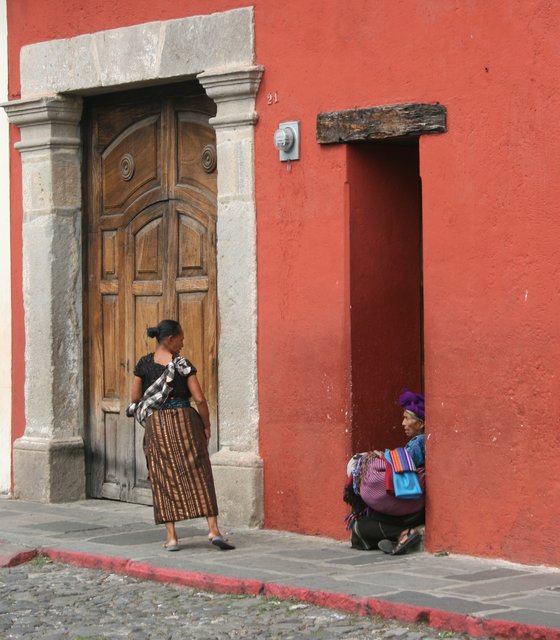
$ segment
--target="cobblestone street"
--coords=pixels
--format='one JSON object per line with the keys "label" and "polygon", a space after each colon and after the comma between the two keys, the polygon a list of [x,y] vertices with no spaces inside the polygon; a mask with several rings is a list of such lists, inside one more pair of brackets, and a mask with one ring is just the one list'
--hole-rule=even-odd
{"label": "cobblestone street", "polygon": [[288,639],[315,638],[430,640],[469,637],[379,619],[358,617],[308,605],[256,597],[220,595],[151,582],[140,581],[124,576],[52,563],[41,556],[28,563],[0,571],[0,637],[4,640],[15,638],[54,640],[105,640],[123,638],[168,640],[246,638]]}

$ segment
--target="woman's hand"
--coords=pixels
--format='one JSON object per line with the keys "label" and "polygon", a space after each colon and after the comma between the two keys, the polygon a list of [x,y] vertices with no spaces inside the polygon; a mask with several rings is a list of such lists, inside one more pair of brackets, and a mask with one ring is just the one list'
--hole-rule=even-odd
{"label": "woman's hand", "polygon": [[384,459],[384,452],[376,450],[373,451],[375,457],[379,458]]}

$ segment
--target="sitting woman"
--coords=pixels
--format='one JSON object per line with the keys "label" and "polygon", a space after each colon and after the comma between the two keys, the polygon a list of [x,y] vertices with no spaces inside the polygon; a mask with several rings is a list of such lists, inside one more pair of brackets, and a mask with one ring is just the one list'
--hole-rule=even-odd
{"label": "sitting woman", "polygon": [[345,489],[344,500],[352,506],[352,511],[347,520],[352,531],[352,547],[365,550],[379,548],[396,556],[405,553],[416,545],[421,540],[421,533],[415,528],[424,524],[425,516],[425,417],[424,396],[405,390],[400,396],[399,401],[404,410],[402,425],[406,435],[409,439],[405,447],[416,468],[417,476],[422,492],[421,496],[414,498],[400,498],[387,491],[386,474],[387,464],[384,452],[376,451],[359,454],[353,457],[348,466],[350,479]]}

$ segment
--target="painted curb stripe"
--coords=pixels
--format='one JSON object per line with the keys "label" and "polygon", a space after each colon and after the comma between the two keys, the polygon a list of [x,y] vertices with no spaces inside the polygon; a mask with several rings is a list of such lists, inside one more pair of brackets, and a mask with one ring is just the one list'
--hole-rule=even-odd
{"label": "painted curb stripe", "polygon": [[38,553],[37,548],[32,550],[24,551],[15,553],[10,555],[6,555],[0,554],[0,568],[14,567],[29,561],[33,559]]}

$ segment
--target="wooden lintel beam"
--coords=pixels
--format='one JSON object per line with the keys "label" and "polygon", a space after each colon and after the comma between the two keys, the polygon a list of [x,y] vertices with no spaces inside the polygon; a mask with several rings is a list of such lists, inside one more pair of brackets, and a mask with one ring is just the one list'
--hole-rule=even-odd
{"label": "wooden lintel beam", "polygon": [[440,104],[423,104],[409,103],[331,112],[320,112],[317,117],[317,126],[316,137],[318,144],[329,144],[373,140],[385,140],[395,138],[413,137],[429,133],[442,133],[446,131],[446,108]]}

